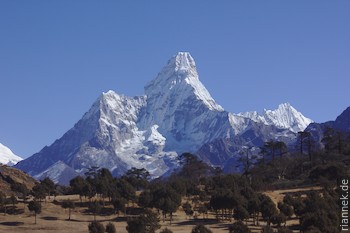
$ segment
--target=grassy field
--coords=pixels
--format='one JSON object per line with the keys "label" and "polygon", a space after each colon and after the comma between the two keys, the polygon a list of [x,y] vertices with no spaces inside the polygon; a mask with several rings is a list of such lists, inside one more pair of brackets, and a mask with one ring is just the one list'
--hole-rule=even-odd
{"label": "grassy field", "polygon": [[[71,214],[71,221],[68,220],[68,210],[63,209],[60,205],[55,204],[52,197],[45,202],[42,203],[42,212],[37,217],[37,224],[34,224],[34,216],[23,203],[18,203],[15,209],[18,211],[15,213],[11,213],[11,208],[9,205],[9,214],[0,214],[0,232],[11,232],[22,233],[33,232],[64,233],[68,232],[73,233],[84,233],[88,232],[88,224],[94,220],[94,216],[86,211],[86,207],[79,206],[80,201],[78,195],[74,195],[70,196],[59,196],[54,199],[59,202],[70,199],[78,204]],[[226,221],[217,221],[214,215],[209,215],[209,219],[203,220],[201,216],[196,219],[188,219],[185,214],[180,208],[174,215],[172,224],[170,225],[169,221],[160,222],[162,226],[161,229],[166,227],[177,233],[190,233],[192,229],[196,224],[203,223],[215,233],[219,233],[228,232],[228,226],[234,222]],[[96,217],[98,221],[105,225],[109,222],[112,222],[116,227],[118,233],[127,233],[126,228],[126,217],[122,214],[118,216],[110,212]],[[290,193],[310,190],[311,189],[320,189],[317,187],[312,188],[283,190],[270,191],[265,193],[270,196],[275,203],[283,199],[283,198],[286,193]],[[261,227],[267,223],[261,221],[259,227],[253,225],[251,220],[248,220],[249,228],[254,232],[261,232]],[[297,218],[287,221],[287,226],[292,226],[295,230],[292,232],[298,232],[297,228],[298,222]]]}

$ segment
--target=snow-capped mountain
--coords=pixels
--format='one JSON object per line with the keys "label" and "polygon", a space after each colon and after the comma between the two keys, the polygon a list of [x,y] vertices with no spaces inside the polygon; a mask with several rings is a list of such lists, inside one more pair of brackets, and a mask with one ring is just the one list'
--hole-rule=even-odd
{"label": "snow-capped mountain", "polygon": [[[44,148],[29,158],[19,163],[17,167],[36,177],[48,176],[59,182],[61,175],[67,181],[67,175],[62,173],[70,168],[81,175],[90,167],[95,166],[104,167],[110,169],[114,175],[120,175],[132,167],[145,168],[155,177],[168,173],[178,166],[178,155],[184,152],[205,152],[205,147],[218,140],[229,141],[235,145],[230,148],[231,152],[226,155],[230,158],[236,156],[243,145],[259,146],[267,139],[293,140],[295,133],[289,129],[301,128],[305,122],[297,122],[297,120],[307,120],[292,107],[278,109],[275,114],[271,112],[264,122],[247,115],[232,114],[224,110],[211,96],[199,79],[195,62],[189,53],[180,52],[169,60],[167,64],[155,78],[145,86],[145,95],[134,97],[123,96],[111,91],[102,94],[77,124],[49,147]],[[292,115],[300,118],[287,121]],[[289,127],[284,127],[286,121]]]}
{"label": "snow-capped mountain", "polygon": [[7,147],[0,143],[0,163],[3,164],[7,165],[12,166],[16,164],[20,161],[23,160],[22,158],[16,155]]}
{"label": "snow-capped mountain", "polygon": [[288,103],[284,103],[279,105],[277,109],[273,110],[266,110],[266,108],[262,114],[259,114],[257,111],[242,113],[237,114],[237,115],[249,118],[256,122],[263,123],[267,125],[274,125],[280,128],[284,129],[288,129],[296,133],[300,131],[304,131],[309,124],[313,122],[311,119],[305,117],[293,107]]}

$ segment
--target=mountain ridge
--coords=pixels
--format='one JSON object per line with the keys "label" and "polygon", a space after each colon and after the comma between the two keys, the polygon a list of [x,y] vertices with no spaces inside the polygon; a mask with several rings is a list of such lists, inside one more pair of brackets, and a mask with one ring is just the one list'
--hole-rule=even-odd
{"label": "mountain ridge", "polygon": [[[146,168],[154,178],[169,172],[179,166],[178,155],[184,152],[191,152],[202,151],[203,146],[220,139],[232,142],[238,142],[242,144],[233,145],[231,153],[227,154],[229,160],[236,161],[239,154],[240,146],[247,145],[258,148],[263,140],[274,139],[283,140],[287,142],[294,140],[295,134],[288,126],[281,128],[273,120],[268,124],[243,116],[225,111],[211,96],[199,79],[195,62],[191,55],[186,52],[180,52],[172,57],[158,75],[145,86],[145,96],[131,97],[120,95],[111,90],[101,94],[91,107],[78,122],[59,139],[54,142],[51,146],[45,147],[39,152],[19,163],[17,167],[40,179],[39,174],[46,175],[54,174],[56,181],[60,180],[60,172],[71,168],[81,175],[91,166],[105,167],[111,170],[114,175],[121,175],[131,167]],[[294,114],[293,108],[289,106],[289,110]],[[57,171],[47,171],[51,167]]]}

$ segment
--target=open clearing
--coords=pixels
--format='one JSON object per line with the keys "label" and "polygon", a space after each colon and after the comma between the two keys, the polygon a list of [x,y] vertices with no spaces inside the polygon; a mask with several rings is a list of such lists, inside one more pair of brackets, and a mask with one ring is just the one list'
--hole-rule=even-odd
{"label": "open clearing", "polygon": [[[81,207],[77,206],[71,213],[71,221],[68,221],[68,210],[63,209],[60,205],[54,204],[52,196],[51,199],[42,203],[42,212],[37,217],[37,224],[34,224],[34,215],[30,213],[26,205],[24,209],[23,203],[18,203],[16,206],[19,213],[14,214],[0,215],[0,232],[8,232],[25,233],[29,232],[62,233],[70,232],[71,233],[88,233],[88,224],[95,219],[91,213],[86,213],[86,207]],[[170,225],[169,220],[163,223],[161,220],[162,229],[166,227],[177,233],[190,233],[192,229],[196,224],[203,223],[215,233],[227,233],[229,225],[233,222],[225,221],[217,221],[214,215],[209,215],[209,219],[205,220],[204,221],[200,215],[196,220],[192,218],[188,219],[182,210],[178,210],[174,215],[172,224]],[[122,215],[107,214],[103,215],[98,215],[96,219],[105,225],[109,222],[112,222],[116,227],[118,233],[127,233],[126,228],[126,218]],[[311,188],[269,191],[264,193],[270,196],[275,203],[282,200],[285,193],[291,193],[295,192],[320,189],[317,187]],[[60,196],[56,197],[56,201],[71,200],[79,204],[79,198],[76,194],[69,196]],[[250,219],[248,223],[252,232],[260,232],[262,227],[253,226]],[[293,219],[287,222],[287,226],[293,226],[294,230],[299,220]],[[264,221],[261,221],[260,225],[265,225]],[[11,211],[10,204],[9,206],[10,213]],[[292,232],[298,232],[297,229]]]}

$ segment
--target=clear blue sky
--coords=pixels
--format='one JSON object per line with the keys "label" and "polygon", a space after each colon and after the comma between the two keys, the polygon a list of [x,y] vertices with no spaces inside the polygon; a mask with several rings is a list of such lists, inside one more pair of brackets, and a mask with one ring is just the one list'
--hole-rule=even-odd
{"label": "clear blue sky", "polygon": [[0,141],[22,157],[28,157],[60,137],[78,121],[103,91],[112,90],[129,96],[142,95],[144,85],[154,78],[170,57],[178,51],[189,51],[195,59],[201,80],[218,103],[231,112],[271,109],[283,102],[289,102],[306,116],[318,122],[332,120],[350,105],[350,0],[325,1],[321,0],[265,1],[192,1],[185,0],[169,1],[142,1],[32,0],[0,0]]}

